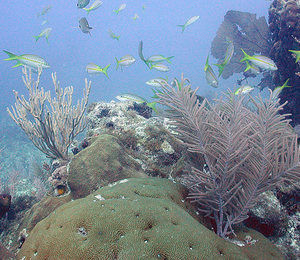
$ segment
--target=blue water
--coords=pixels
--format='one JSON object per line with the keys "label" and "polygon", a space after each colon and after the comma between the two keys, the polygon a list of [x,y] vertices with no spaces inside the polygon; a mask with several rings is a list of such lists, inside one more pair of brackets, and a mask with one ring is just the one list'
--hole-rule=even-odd
{"label": "blue water", "polygon": [[[85,77],[92,81],[92,88],[89,101],[109,101],[114,99],[116,95],[124,93],[135,93],[151,101],[152,91],[144,82],[156,77],[180,78],[182,71],[195,87],[200,87],[198,94],[211,97],[226,91],[228,87],[233,89],[236,77],[225,80],[220,79],[220,87],[216,89],[207,84],[204,75],[204,66],[207,55],[210,51],[210,45],[223,18],[228,10],[246,11],[252,13],[256,13],[258,17],[267,15],[270,2],[265,0],[247,1],[217,0],[195,0],[191,1],[183,0],[167,0],[139,1],[135,0],[113,1],[103,0],[102,6],[97,10],[93,11],[87,16],[85,10],[76,8],[77,0],[69,1],[33,1],[13,0],[1,2],[0,29],[0,49],[9,51],[17,55],[26,54],[35,54],[41,56],[52,66],[42,72],[41,86],[48,90],[54,91],[50,73],[56,72],[62,88],[71,85],[74,89],[74,100],[81,98]],[[21,78],[22,74],[21,67],[13,68],[15,61],[2,61],[8,56],[1,50],[0,55],[1,68],[0,73],[0,91],[1,101],[0,105],[1,127],[0,145],[8,145],[7,133],[15,133],[10,137],[26,140],[26,136],[17,131],[13,121],[7,116],[6,107],[14,104],[13,90],[17,90],[21,94],[28,95]],[[174,55],[169,72],[165,73],[150,69],[138,58],[138,46],[141,39],[144,44],[143,54],[146,58],[155,54],[161,54],[168,57]],[[109,79],[103,74],[91,76],[86,72],[85,67],[90,61],[102,67],[111,64],[108,70]],[[123,73],[119,68],[116,72],[116,64],[115,57],[120,58],[127,54],[132,54],[137,60],[132,66],[124,68]],[[78,19],[86,16],[92,28],[91,35],[82,33],[78,26]],[[53,27],[48,44],[44,38],[40,38],[36,44],[32,36],[37,35],[46,27]],[[181,28],[175,25],[184,24],[191,16],[200,15],[199,19],[181,34]],[[47,5],[53,5],[52,10],[41,18],[36,15]],[[109,29],[121,36],[119,41],[111,39],[108,34]],[[123,3],[127,4],[126,8],[117,15],[113,12]],[[136,13],[141,17],[134,22],[132,18]],[[41,26],[42,20],[49,20],[47,24]],[[144,13],[142,7],[143,3],[146,7]],[[211,58],[210,63],[217,62]],[[89,6],[94,2],[91,0]]]}

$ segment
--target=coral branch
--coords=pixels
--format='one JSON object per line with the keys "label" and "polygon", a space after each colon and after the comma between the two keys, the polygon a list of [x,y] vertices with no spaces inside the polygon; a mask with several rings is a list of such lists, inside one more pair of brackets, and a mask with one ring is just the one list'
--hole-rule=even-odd
{"label": "coral branch", "polygon": [[28,102],[23,95],[19,96],[18,92],[14,91],[16,100],[15,107],[7,108],[7,110],[12,119],[23,129],[35,146],[50,158],[68,160],[68,148],[76,135],[83,131],[86,126],[86,121],[84,115],[88,102],[88,98],[90,93],[91,83],[85,80],[84,96],[81,101],[78,101],[76,106],[72,106],[73,86],[61,89],[57,80],[56,73],[52,74],[53,83],[55,88],[56,98],[51,98],[50,91],[45,92],[44,89],[39,87],[42,69],[39,69],[37,78],[35,82],[32,79],[31,69],[28,74],[26,67],[23,70],[23,81],[29,92]]}

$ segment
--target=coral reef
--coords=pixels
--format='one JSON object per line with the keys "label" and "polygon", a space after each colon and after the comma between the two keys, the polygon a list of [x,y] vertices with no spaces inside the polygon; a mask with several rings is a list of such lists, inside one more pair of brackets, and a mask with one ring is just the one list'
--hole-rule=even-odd
{"label": "coral reef", "polygon": [[129,156],[119,140],[115,137],[107,134],[103,134],[92,139],[89,146],[73,157],[68,167],[69,176],[68,177],[68,184],[71,190],[71,194],[74,199],[83,198],[101,187],[105,186],[110,183],[127,178],[137,177],[144,178],[148,177],[142,170],[139,164]]}
{"label": "coral reef", "polygon": [[295,58],[289,50],[293,50],[300,51],[300,21],[299,16],[300,8],[299,1],[293,0],[274,0],[269,9],[269,25],[272,35],[272,39],[273,45],[271,51],[270,56],[276,63],[278,67],[278,70],[274,72],[273,80],[276,86],[281,86],[289,78],[289,84],[292,88],[284,88],[280,96],[281,100],[281,104],[288,100],[288,104],[284,108],[283,113],[291,113],[292,125],[295,126],[300,123],[300,77],[296,74],[300,72],[300,64],[295,62]]}
{"label": "coral reef", "polygon": [[132,102],[113,102],[107,103],[101,102],[92,104],[88,109],[88,117],[90,121],[87,133],[88,136],[93,136],[106,133],[116,136],[120,140],[126,148],[129,148],[131,154],[149,176],[154,176],[167,177],[176,168],[176,163],[186,151],[184,147],[180,141],[171,135],[172,129],[169,128],[168,119],[157,117],[140,116],[141,110],[132,109],[137,106]]}
{"label": "coral reef", "polygon": [[10,246],[14,251],[19,247],[19,237],[25,228],[26,232],[30,233],[33,228],[34,228],[36,224],[45,218],[52,212],[60,206],[68,202],[72,199],[70,195],[66,195],[68,196],[55,197],[51,196],[46,196],[39,202],[34,205],[26,212],[24,217],[20,221],[17,226],[17,230],[11,230],[11,235],[9,238],[12,242]]}
{"label": "coral reef", "polygon": [[106,259],[134,260],[139,259],[208,259],[253,259],[284,259],[279,250],[260,234],[252,230],[242,228],[238,234],[238,240],[251,237],[256,240],[255,246],[247,245],[240,247],[221,238],[195,220],[191,215],[197,216],[196,212],[185,199],[187,190],[183,186],[166,179],[153,178],[133,179],[123,180],[100,189],[96,192],[84,198],[69,202],[57,209],[47,218],[38,223],[25,241],[16,259],[66,259]]}
{"label": "coral reef", "polygon": [[259,53],[268,56],[271,48],[270,39],[270,32],[265,17],[261,17],[257,19],[255,14],[245,12],[229,10],[224,17],[224,20],[221,24],[211,45],[211,52],[221,65],[223,61],[227,46],[226,41],[226,37],[233,41],[234,49],[234,53],[230,61],[230,65],[225,66],[222,76],[225,80],[235,73],[243,72],[246,67],[245,63],[241,63],[239,62],[244,56],[241,50],[242,47],[248,54],[252,55],[255,53]]}

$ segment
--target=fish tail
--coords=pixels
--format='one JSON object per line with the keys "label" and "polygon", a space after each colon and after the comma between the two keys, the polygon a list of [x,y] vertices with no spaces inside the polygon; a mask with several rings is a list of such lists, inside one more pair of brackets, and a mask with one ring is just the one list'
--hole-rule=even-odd
{"label": "fish tail", "polygon": [[118,70],[119,65],[120,61],[115,57],[116,61],[117,61],[117,65],[116,70]]}
{"label": "fish tail", "polygon": [[[153,63],[150,61],[144,60],[144,61],[148,67],[148,68],[152,69],[153,67]],[[150,65],[149,66],[149,64],[150,64]]]}
{"label": "fish tail", "polygon": [[152,92],[153,90],[154,96],[151,97],[153,98],[157,98],[155,99],[160,98],[157,96],[157,92],[161,92],[160,93],[162,92],[157,89],[155,89],[151,88]]}
{"label": "fish tail", "polygon": [[83,9],[87,11],[87,16],[88,16],[91,10],[84,8]]}
{"label": "fish tail", "polygon": [[244,72],[245,72],[251,69],[252,67],[248,61],[246,61],[246,68]]}
{"label": "fish tail", "polygon": [[37,42],[38,41],[40,37],[38,36],[31,36],[35,38],[35,42]]}
{"label": "fish tail", "polygon": [[209,66],[209,53],[206,60],[205,68],[204,66],[204,71],[208,71],[207,70]]}
{"label": "fish tail", "polygon": [[120,36],[116,36],[116,39],[119,41]]}
{"label": "fish tail", "polygon": [[22,63],[18,61],[16,65],[12,66],[12,68],[18,67],[24,65]]}
{"label": "fish tail", "polygon": [[102,69],[102,71],[109,79],[107,72],[107,70],[111,64],[108,64],[107,66]]}
{"label": "fish tail", "polygon": [[155,102],[147,103],[147,107],[148,105],[151,109],[152,107],[152,110],[158,114],[159,114],[159,113],[155,106],[157,103],[156,101],[153,101]]}
{"label": "fish tail", "polygon": [[250,57],[252,56],[248,55],[241,47],[241,49],[244,55],[244,58],[240,60],[240,62],[247,61],[252,58]]}
{"label": "fish tail", "polygon": [[170,59],[174,57],[175,56],[170,56],[172,57],[167,57],[166,60],[168,62],[171,64],[171,63]]}
{"label": "fish tail", "polygon": [[213,64],[218,67],[219,71],[218,77],[220,77],[225,67],[226,63],[221,63],[223,64]]}
{"label": "fish tail", "polygon": [[10,58],[4,59],[5,61],[8,60],[14,60],[18,58],[18,56],[14,54],[4,50],[3,51],[10,56],[8,57]]}
{"label": "fish tail", "polygon": [[114,13],[115,11],[116,15],[119,15],[117,14],[121,11],[117,10],[113,10]]}
{"label": "fish tail", "polygon": [[186,26],[184,25],[177,25],[177,26],[182,28],[182,34],[184,31]]}

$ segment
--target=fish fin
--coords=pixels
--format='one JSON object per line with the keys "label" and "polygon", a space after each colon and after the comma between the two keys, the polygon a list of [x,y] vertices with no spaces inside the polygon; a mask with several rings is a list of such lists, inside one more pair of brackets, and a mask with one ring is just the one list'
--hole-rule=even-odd
{"label": "fish fin", "polygon": [[245,72],[251,69],[252,67],[248,61],[246,61],[246,68],[244,72]]}
{"label": "fish fin", "polygon": [[155,98],[156,99],[160,97],[157,96],[157,92],[159,91],[153,89],[152,87],[151,90],[152,90],[154,94],[155,95],[150,98]]}
{"label": "fish fin", "polygon": [[31,36],[35,38],[35,42],[37,42],[38,41],[40,37],[38,36]]}
{"label": "fish fin", "polygon": [[176,56],[169,56],[171,57],[167,57],[166,60],[168,62],[171,64],[171,63],[170,59]]}
{"label": "fish fin", "polygon": [[22,63],[18,61],[16,65],[12,66],[12,68],[18,67],[24,65]]}
{"label": "fish fin", "polygon": [[240,60],[240,62],[247,61],[252,58],[250,57],[252,56],[248,55],[241,47],[241,49],[244,55],[244,58]]}
{"label": "fish fin", "polygon": [[289,80],[288,78],[281,87],[282,89],[291,87],[293,86],[288,86],[287,84]]}
{"label": "fish fin", "polygon": [[218,67],[219,72],[218,77],[220,77],[224,69],[226,64],[222,63],[223,64],[212,64]]}
{"label": "fish fin", "polygon": [[157,104],[156,100],[155,102],[147,103],[147,106],[151,108],[152,108],[152,110],[158,114],[159,114],[159,113],[155,106]]}
{"label": "fish fin", "polygon": [[111,64],[108,64],[107,66],[102,69],[102,71],[109,79],[107,72],[107,70]]}
{"label": "fish fin", "polygon": [[10,56],[8,57],[10,58],[4,59],[5,61],[8,60],[14,60],[18,58],[18,56],[14,54],[4,50],[3,51]]}
{"label": "fish fin", "polygon": [[300,57],[300,51],[290,50],[288,51],[291,52],[297,55],[296,58],[295,64],[296,63],[299,61]]}
{"label": "fish fin", "polygon": [[177,26],[182,28],[182,33],[183,33],[186,27],[185,25],[177,25]]}
{"label": "fish fin", "polygon": [[117,61],[117,65],[116,70],[118,69],[120,61],[115,57],[116,61]]}
{"label": "fish fin", "polygon": [[116,15],[119,15],[117,14],[121,11],[117,10],[113,10],[114,13],[115,11]]}
{"label": "fish fin", "polygon": [[91,10],[88,8],[82,8],[87,11],[87,16],[88,16]]}

